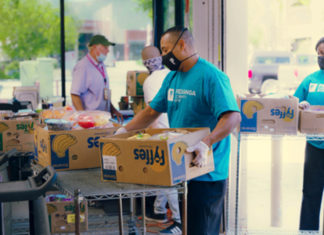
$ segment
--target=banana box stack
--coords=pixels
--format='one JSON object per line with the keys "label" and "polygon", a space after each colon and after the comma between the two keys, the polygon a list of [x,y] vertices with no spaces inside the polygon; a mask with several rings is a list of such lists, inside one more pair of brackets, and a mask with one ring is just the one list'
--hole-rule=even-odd
{"label": "banana box stack", "polygon": [[[51,233],[70,233],[75,232],[75,207],[73,199],[72,201],[63,201],[47,202],[47,209],[49,218],[50,226]],[[80,204],[80,231],[83,232],[88,230],[88,211],[87,202],[83,201]]]}
{"label": "banana box stack", "polygon": [[63,170],[80,169],[100,167],[99,144],[99,138],[113,134],[118,127],[98,129],[66,130],[68,131],[49,131],[38,125],[35,132],[35,158],[38,163],[43,166],[51,165],[57,170]]}
{"label": "banana box stack", "polygon": [[239,108],[240,106],[242,120],[240,124],[240,132],[254,134],[254,133],[269,134],[297,134],[298,126],[298,98],[289,96],[281,98],[260,97],[251,96],[247,96],[243,97],[239,96],[237,97]]}
{"label": "banana box stack", "polygon": [[[208,162],[205,167],[199,168],[192,164],[193,154],[185,152],[186,148],[197,143],[211,132],[208,128],[180,128],[174,129],[148,129],[135,131],[100,139],[101,165],[102,172],[101,177],[103,181],[113,181],[117,182],[167,186],[171,186],[207,173],[214,170],[214,162],[212,150],[209,151]],[[137,139],[132,136],[140,134],[145,136],[158,136],[162,133],[171,132],[174,131],[185,131],[185,134],[177,135],[176,137],[168,138],[161,137],[157,138]]]}
{"label": "banana box stack", "polygon": [[26,119],[4,120],[0,120],[0,151],[6,152],[14,148],[22,152],[34,152],[34,129],[37,123],[37,120],[32,118],[28,118]]}
{"label": "banana box stack", "polygon": [[300,110],[300,116],[299,129],[301,133],[314,134],[324,134],[324,106],[310,106],[310,108],[306,110]]}
{"label": "banana box stack", "polygon": [[149,73],[146,71],[128,71],[127,73],[126,92],[127,96],[143,96],[143,84],[146,78],[148,77]]}

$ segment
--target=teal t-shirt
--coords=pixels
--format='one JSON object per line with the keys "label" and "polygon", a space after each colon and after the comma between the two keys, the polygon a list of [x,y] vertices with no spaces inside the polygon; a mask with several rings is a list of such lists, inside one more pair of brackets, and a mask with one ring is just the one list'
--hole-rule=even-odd
{"label": "teal t-shirt", "polygon": [[[171,128],[209,127],[211,131],[215,128],[222,113],[229,111],[235,111],[239,112],[238,106],[232,91],[229,79],[226,74],[219,70],[212,64],[201,58],[199,58],[196,64],[187,72],[170,72],[165,79],[160,90],[150,104],[151,108],[159,112],[167,112]],[[228,177],[228,173],[230,149],[230,135],[219,142],[215,143],[213,147],[215,171],[196,178],[193,180],[204,181],[212,181],[223,180]]]}
{"label": "teal t-shirt", "polygon": [[[304,79],[295,92],[294,96],[299,98],[299,102],[303,101],[307,101],[308,102],[312,105],[324,105],[324,70],[320,70],[311,74]],[[318,148],[323,149],[324,149],[324,142],[322,141],[308,141],[309,143]]]}

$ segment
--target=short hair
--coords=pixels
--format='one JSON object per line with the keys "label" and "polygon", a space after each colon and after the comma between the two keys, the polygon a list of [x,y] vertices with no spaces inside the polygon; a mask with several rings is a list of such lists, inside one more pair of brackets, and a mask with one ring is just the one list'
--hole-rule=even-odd
{"label": "short hair", "polygon": [[324,43],[324,37],[322,37],[317,43],[315,47],[316,52],[317,50],[320,45],[320,44]]}
{"label": "short hair", "polygon": [[154,46],[147,46],[142,49],[142,54],[141,52],[142,57],[144,60],[156,57],[161,56],[161,54],[158,48]]}
{"label": "short hair", "polygon": [[162,34],[161,39],[164,35],[169,34],[170,34],[175,43],[176,41],[179,37],[181,34],[181,39],[183,39],[188,45],[193,46],[194,42],[194,41],[193,37],[191,33],[188,29],[188,28],[180,26],[175,26],[168,29]]}

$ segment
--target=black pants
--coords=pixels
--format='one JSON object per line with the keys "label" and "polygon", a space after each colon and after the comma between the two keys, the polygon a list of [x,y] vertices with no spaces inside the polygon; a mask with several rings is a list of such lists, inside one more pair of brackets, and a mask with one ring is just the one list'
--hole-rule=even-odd
{"label": "black pants", "polygon": [[324,149],[319,149],[308,143],[307,143],[306,147],[305,156],[304,170],[303,189],[303,195],[301,212],[300,221],[300,230],[319,230],[319,223],[322,195],[324,184]]}
{"label": "black pants", "polygon": [[210,182],[196,181],[190,181],[188,184],[188,235],[219,235],[221,217],[223,210],[224,200],[226,189],[226,179],[221,181]]}

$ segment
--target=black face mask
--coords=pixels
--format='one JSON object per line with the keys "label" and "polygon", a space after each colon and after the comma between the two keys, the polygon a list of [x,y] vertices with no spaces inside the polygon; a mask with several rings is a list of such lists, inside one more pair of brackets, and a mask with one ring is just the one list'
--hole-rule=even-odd
{"label": "black face mask", "polygon": [[183,34],[183,33],[188,29],[184,28],[178,38],[171,51],[162,57],[162,63],[168,68],[172,71],[177,71],[179,68],[181,64],[184,60],[181,61],[177,59],[173,53],[172,52],[176,46],[178,42]]}
{"label": "black face mask", "polygon": [[324,56],[318,56],[318,64],[321,70],[324,70]]}
{"label": "black face mask", "polygon": [[162,57],[162,63],[168,68],[172,71],[177,71],[179,68],[182,62],[183,61],[178,60],[172,52],[171,50],[169,53],[163,56]]}

